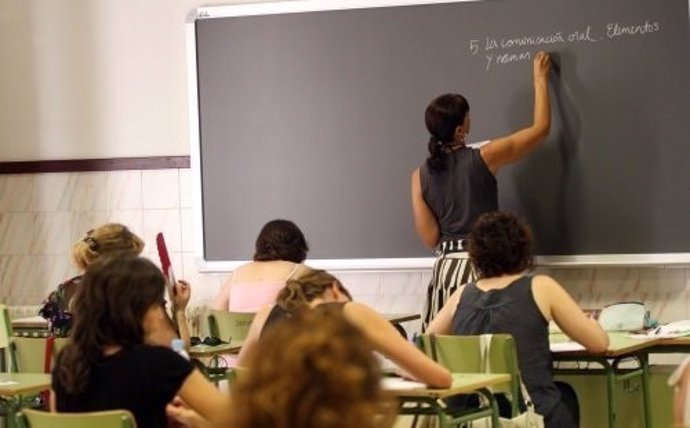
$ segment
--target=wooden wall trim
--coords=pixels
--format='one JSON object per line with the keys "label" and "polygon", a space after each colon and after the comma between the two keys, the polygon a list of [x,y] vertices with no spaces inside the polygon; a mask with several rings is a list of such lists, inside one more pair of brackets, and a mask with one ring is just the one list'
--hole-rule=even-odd
{"label": "wooden wall trim", "polygon": [[69,172],[105,171],[126,170],[176,169],[190,167],[190,156],[159,156],[154,157],[109,158],[105,159],[83,159],[61,160],[30,161],[0,162],[0,174],[48,173]]}

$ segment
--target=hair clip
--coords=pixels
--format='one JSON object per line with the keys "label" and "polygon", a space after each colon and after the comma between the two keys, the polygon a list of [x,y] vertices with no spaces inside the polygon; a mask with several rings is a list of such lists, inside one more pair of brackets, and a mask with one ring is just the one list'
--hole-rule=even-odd
{"label": "hair clip", "polygon": [[83,240],[84,242],[88,244],[90,250],[97,252],[99,250],[100,246],[99,242],[97,240],[90,236],[86,236]]}

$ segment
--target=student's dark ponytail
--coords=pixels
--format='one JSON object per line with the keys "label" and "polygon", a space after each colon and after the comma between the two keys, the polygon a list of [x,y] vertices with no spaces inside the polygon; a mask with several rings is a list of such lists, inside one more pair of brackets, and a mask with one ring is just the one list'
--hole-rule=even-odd
{"label": "student's dark ponytail", "polygon": [[454,140],[456,128],[464,122],[465,118],[469,111],[469,105],[466,99],[462,95],[456,94],[444,94],[434,99],[427,108],[425,114],[425,123],[428,130],[431,135],[428,144],[429,157],[427,159],[426,163],[431,173],[439,172],[445,169],[445,154],[455,142]]}

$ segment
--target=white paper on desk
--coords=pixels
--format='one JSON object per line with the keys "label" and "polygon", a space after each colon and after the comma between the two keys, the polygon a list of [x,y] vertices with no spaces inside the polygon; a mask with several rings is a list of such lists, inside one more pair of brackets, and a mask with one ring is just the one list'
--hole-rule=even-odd
{"label": "white paper on desk", "polygon": [[398,377],[384,377],[381,381],[381,385],[382,389],[387,390],[402,390],[417,389],[426,388],[426,384]]}
{"label": "white paper on desk", "polygon": [[550,351],[556,353],[560,352],[581,351],[585,350],[585,347],[580,344],[576,342],[572,342],[568,341],[569,342],[550,343]]}
{"label": "white paper on desk", "polygon": [[631,337],[664,338],[676,338],[690,335],[690,320],[681,320],[662,325],[656,329],[649,331],[645,334],[640,334]]}

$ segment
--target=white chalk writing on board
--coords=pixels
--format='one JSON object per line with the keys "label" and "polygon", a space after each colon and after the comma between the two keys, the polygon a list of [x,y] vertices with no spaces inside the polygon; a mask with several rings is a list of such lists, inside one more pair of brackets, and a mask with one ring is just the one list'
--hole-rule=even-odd
{"label": "white chalk writing on board", "polygon": [[[469,40],[469,50],[472,55],[478,55],[483,54],[487,73],[494,67],[531,60],[535,51],[528,49],[533,48],[540,50],[557,49],[559,45],[574,43],[584,44],[605,42],[624,37],[638,37],[661,31],[661,24],[656,21],[645,20],[642,24],[628,24],[617,22],[609,22],[602,28],[595,29],[590,25],[581,28],[564,31],[560,30],[549,34],[522,35],[502,37],[486,36],[482,38],[474,38]],[[515,49],[523,49],[516,53]]]}

